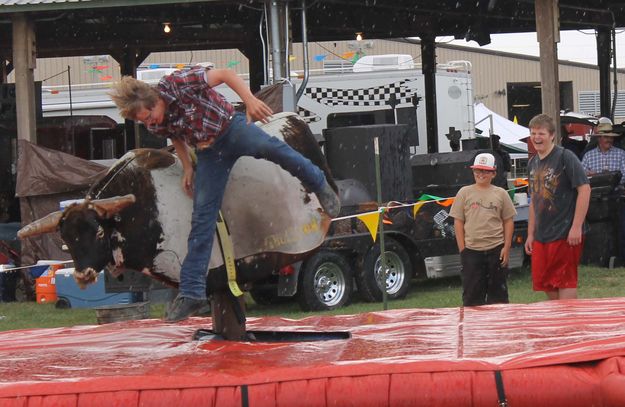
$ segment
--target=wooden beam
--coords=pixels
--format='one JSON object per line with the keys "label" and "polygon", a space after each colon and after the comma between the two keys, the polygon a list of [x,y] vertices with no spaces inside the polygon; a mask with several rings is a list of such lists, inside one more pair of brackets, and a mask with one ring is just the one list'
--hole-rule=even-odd
{"label": "wooden beam", "polygon": [[13,25],[13,60],[15,67],[16,111],[17,133],[18,139],[24,139],[36,144],[36,110],[35,101],[34,70],[36,66],[36,54],[34,24],[24,14],[15,14],[12,19]]}
{"label": "wooden beam", "polygon": [[436,93],[436,64],[435,41],[434,37],[421,34],[421,38],[422,72],[424,76],[425,92],[427,135],[427,153],[435,153],[439,151],[438,140],[437,114]]}
{"label": "wooden beam", "polygon": [[536,25],[540,54],[541,90],[542,112],[551,116],[556,122],[556,127],[557,141],[559,144],[560,114],[560,98],[558,69],[557,46],[557,42],[559,42],[559,17],[558,0],[536,0],[535,5]]}
{"label": "wooden beam", "polygon": [[611,29],[607,28],[602,28],[597,30],[596,44],[597,48],[597,61],[599,69],[600,108],[601,116],[608,117],[613,120],[615,119],[611,116],[611,92],[610,77],[611,55],[612,48]]}

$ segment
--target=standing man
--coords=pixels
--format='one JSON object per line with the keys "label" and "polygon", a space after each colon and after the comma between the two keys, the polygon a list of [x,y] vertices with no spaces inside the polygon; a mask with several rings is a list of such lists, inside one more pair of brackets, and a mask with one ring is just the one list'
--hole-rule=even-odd
{"label": "standing man", "polygon": [[612,125],[609,123],[600,123],[597,127],[597,133],[593,134],[597,140],[597,147],[589,151],[583,156],[582,165],[587,175],[597,174],[608,171],[619,171],[622,175],[620,182],[621,186],[625,185],[625,150],[613,146],[615,138],[621,136],[613,132]]}
{"label": "standing man", "polygon": [[528,232],[525,248],[527,254],[531,256],[533,287],[534,291],[544,291],[550,300],[577,298],[577,270],[583,246],[584,221],[588,208],[590,196],[590,185],[580,161],[572,152],[554,144],[556,128],[554,120],[546,114],[541,114],[534,117],[529,124],[531,140],[537,153],[528,163],[530,196]]}
{"label": "standing man", "polygon": [[[620,194],[622,194],[625,187],[625,150],[613,146],[615,138],[621,136],[613,131],[611,121],[607,118],[601,118],[595,134],[597,141],[597,147],[590,150],[583,156],[582,165],[587,175],[593,175],[608,171],[620,171],[621,177],[615,200],[618,200]],[[622,260],[625,260],[625,206],[622,202],[618,202],[619,248],[619,252]]]}
{"label": "standing man", "polygon": [[[307,190],[316,194],[323,209],[331,217],[336,217],[341,209],[339,199],[328,183],[322,171],[308,160],[285,143],[269,135],[251,122],[257,120],[265,122],[273,112],[265,103],[255,97],[245,83],[232,70],[195,67],[188,70],[175,72],[162,78],[156,88],[127,76],[113,87],[111,97],[118,107],[122,117],[144,123],[148,130],[158,136],[170,138],[183,167],[182,189],[193,201],[192,227],[188,240],[188,252],[181,269],[179,294],[174,301],[166,318],[169,321],[179,321],[197,313],[207,302],[206,279],[218,213],[220,209],[230,171],[239,157],[247,156],[266,159],[275,163],[299,179]],[[246,106],[246,114],[235,113],[233,106],[214,88],[224,82],[237,93]],[[195,148],[197,160],[195,170],[190,159],[190,147]]]}

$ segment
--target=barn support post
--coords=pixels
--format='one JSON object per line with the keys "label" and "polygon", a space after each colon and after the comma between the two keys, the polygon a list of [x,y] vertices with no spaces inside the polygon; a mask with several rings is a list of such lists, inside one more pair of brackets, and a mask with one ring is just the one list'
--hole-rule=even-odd
{"label": "barn support post", "polygon": [[437,111],[436,96],[436,65],[435,42],[435,37],[428,35],[421,35],[422,72],[424,76],[425,90],[425,97],[427,136],[427,153],[437,153],[439,148],[438,141]]}
{"label": "barn support post", "polygon": [[287,65],[286,42],[286,38],[288,34],[288,28],[286,22],[286,2],[279,0],[267,0],[269,12],[268,20],[269,24],[270,46],[271,54],[272,78],[274,83],[288,76],[286,69]]}
{"label": "barn support post", "polygon": [[288,1],[278,0],[266,0],[266,6],[269,11],[269,28],[272,72],[271,79],[271,83],[275,83],[287,79],[283,83],[283,111],[296,111],[295,92],[295,88],[289,80],[290,71],[288,58],[289,40],[291,34],[289,26],[289,14]]}
{"label": "barn support post", "polygon": [[597,29],[597,34],[596,38],[597,46],[597,61],[599,69],[600,108],[600,114],[604,117],[609,117],[613,120],[611,116],[611,105],[610,70],[612,45],[611,36],[611,29],[602,27]]}
{"label": "barn support post", "polygon": [[19,13],[13,17],[12,33],[13,37],[13,61],[15,65],[15,79],[16,101],[17,108],[16,113],[17,135],[19,139],[24,139],[36,144],[36,111],[34,77],[34,70],[36,66],[36,43],[34,27],[34,23],[23,14]]}
{"label": "barn support post", "polygon": [[[110,53],[120,66],[120,72],[122,76],[131,76],[136,78],[136,71],[138,67],[145,59],[150,54],[131,47],[127,47],[118,53]],[[140,135],[139,124],[132,120],[125,119],[124,124],[126,144],[128,149],[140,148]]]}
{"label": "barn support post", "polygon": [[[213,332],[224,337],[224,339],[241,341],[247,339],[245,317],[245,304],[243,296],[236,297],[228,291],[221,291],[212,294],[211,303],[211,311],[213,327]],[[237,314],[237,310],[243,313],[243,318]]]}
{"label": "barn support post", "polygon": [[536,27],[540,53],[541,90],[542,112],[547,114],[555,120],[556,124],[556,143],[560,144],[560,98],[558,69],[557,44],[559,41],[559,11],[558,0],[536,0],[535,5]]}
{"label": "barn support post", "polygon": [[248,58],[249,68],[249,85],[252,92],[254,93],[258,92],[265,83],[265,62],[263,56],[263,44],[259,41],[257,37],[249,38],[246,42],[247,46],[240,51]]}

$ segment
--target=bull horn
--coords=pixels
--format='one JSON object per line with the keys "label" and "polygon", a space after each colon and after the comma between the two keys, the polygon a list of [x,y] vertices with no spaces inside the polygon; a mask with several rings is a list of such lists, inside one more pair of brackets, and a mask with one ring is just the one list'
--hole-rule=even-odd
{"label": "bull horn", "polygon": [[46,233],[54,232],[58,226],[59,222],[62,217],[62,211],[57,211],[52,213],[25,226],[18,231],[17,236],[22,239],[29,237],[35,236]]}
{"label": "bull horn", "polygon": [[105,218],[109,218],[116,214],[128,206],[136,202],[136,198],[133,193],[119,197],[115,197],[103,199],[94,200],[90,202],[94,209],[100,217]]}

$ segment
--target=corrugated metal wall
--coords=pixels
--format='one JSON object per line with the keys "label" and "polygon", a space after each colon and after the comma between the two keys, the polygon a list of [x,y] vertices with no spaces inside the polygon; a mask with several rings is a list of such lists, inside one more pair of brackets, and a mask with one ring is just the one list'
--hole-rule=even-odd
{"label": "corrugated metal wall", "polygon": [[[439,63],[455,60],[466,60],[472,63],[472,70],[475,100],[483,102],[486,106],[504,117],[508,117],[508,100],[505,91],[508,83],[540,82],[539,61],[535,58],[502,53],[497,53],[471,48],[450,47],[440,43],[437,49],[437,59]],[[71,66],[71,80],[73,84],[112,82],[119,79],[119,66],[115,60],[109,56],[93,56],[89,57],[72,57],[48,59],[38,59],[34,78],[43,81],[43,86],[66,85],[68,81],[67,68]],[[247,58],[238,50],[212,50],[210,51],[193,51],[154,53],[145,60],[143,65],[162,63],[179,63],[183,64],[205,62],[213,62],[218,68],[229,67],[241,74],[248,72]],[[578,99],[579,92],[587,91],[599,92],[599,76],[598,69],[591,66],[585,67],[580,64],[570,64],[562,63],[559,72],[561,82],[572,81],[574,110],[580,111]],[[309,56],[311,70],[322,70],[323,61],[345,59],[351,59],[351,55],[355,50],[356,41],[309,43]],[[365,54],[411,54],[414,58],[416,63],[420,63],[420,45],[388,40],[365,40],[360,43]],[[303,57],[301,44],[294,44],[291,61],[291,70],[301,70]],[[618,83],[625,84],[625,74],[619,73]],[[625,117],[617,117],[617,121],[625,120]]]}

